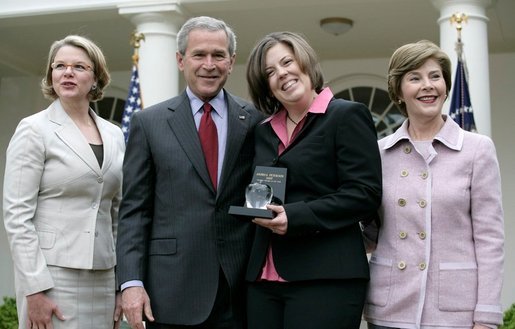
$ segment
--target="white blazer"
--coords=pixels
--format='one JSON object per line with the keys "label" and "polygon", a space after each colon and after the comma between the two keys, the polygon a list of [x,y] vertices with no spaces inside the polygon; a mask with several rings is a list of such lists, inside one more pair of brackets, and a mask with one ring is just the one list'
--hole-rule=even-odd
{"label": "white blazer", "polygon": [[95,121],[103,141],[104,159],[101,168],[90,146],[78,128],[64,110],[59,100],[55,100],[47,109],[21,120],[7,148],[3,196],[4,222],[9,241],[14,264],[17,294],[28,295],[51,288],[54,284],[46,265],[80,269],[109,269],[115,266],[115,243],[119,202],[121,198],[122,166],[125,145],[121,128],[99,117],[90,109],[91,115]]}

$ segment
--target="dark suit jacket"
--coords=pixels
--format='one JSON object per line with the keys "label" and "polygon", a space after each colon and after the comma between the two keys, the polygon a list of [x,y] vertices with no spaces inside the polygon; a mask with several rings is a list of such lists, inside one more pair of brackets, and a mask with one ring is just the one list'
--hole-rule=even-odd
{"label": "dark suit jacket", "polygon": [[256,165],[283,167],[288,168],[287,177],[285,209],[288,219],[288,230],[285,236],[273,234],[268,229],[258,228],[253,246],[246,279],[254,282],[259,276],[270,243],[272,247],[275,267],[280,275],[287,281],[322,279],[369,278],[368,264],[359,225],[359,221],[375,213],[381,202],[381,166],[377,143],[375,128],[369,111],[364,105],[339,99],[332,99],[325,114],[308,113],[305,124],[297,137],[279,157],[278,154],[279,139],[274,133],[270,123],[260,124],[256,129]]}
{"label": "dark suit jacket", "polygon": [[228,131],[225,157],[217,192],[212,187],[186,91],[179,96],[148,108],[134,115],[131,122],[131,129],[124,161],[123,198],[120,208],[119,231],[117,246],[117,279],[120,284],[130,280],[142,280],[150,298],[154,317],[158,323],[191,325],[203,322],[211,311],[216,296],[220,267],[225,274],[236,304],[243,305],[242,296],[244,275],[255,226],[247,220],[238,219],[228,214],[229,205],[244,205],[244,190],[251,178],[251,170],[254,151],[253,131],[255,126],[263,117],[253,106],[241,99],[225,93],[228,106]]}

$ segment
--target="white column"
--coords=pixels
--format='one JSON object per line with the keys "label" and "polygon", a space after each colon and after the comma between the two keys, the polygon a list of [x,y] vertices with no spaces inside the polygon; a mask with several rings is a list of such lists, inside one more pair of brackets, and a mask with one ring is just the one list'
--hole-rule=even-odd
{"label": "white column", "polygon": [[184,21],[180,5],[168,2],[160,1],[150,2],[149,0],[148,4],[119,6],[119,14],[126,15],[136,27],[137,32],[142,33],[145,39],[140,42],[139,55],[139,71],[140,85],[143,102],[145,108],[177,95],[179,92],[179,74],[176,59],[176,35],[181,26]]}
{"label": "white column", "polygon": [[[489,70],[489,58],[487,28],[487,24],[489,20],[486,16],[486,8],[492,4],[496,0],[432,0],[435,7],[440,10],[440,17],[438,21],[440,28],[440,46],[449,56],[452,62],[453,80],[453,87],[457,62],[457,54],[455,49],[455,45],[458,37],[456,26],[449,21],[454,13],[465,13],[468,17],[467,21],[462,24],[461,38],[463,43],[463,49],[469,74],[469,88],[476,127],[479,133],[491,136],[491,116],[490,93]],[[444,110],[446,114],[449,111],[450,101],[447,101]]]}

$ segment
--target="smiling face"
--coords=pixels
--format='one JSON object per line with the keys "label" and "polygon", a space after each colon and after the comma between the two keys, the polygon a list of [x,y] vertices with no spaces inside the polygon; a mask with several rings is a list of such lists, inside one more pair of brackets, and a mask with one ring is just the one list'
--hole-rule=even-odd
{"label": "smiling face", "polygon": [[194,94],[202,100],[207,101],[216,96],[223,87],[233,67],[235,56],[230,56],[228,49],[228,39],[226,34],[223,30],[216,31],[212,31],[201,29],[193,29],[188,36],[188,44],[184,55],[177,52],[176,56],[179,69],[183,72],[187,84]]}
{"label": "smiling face", "polygon": [[401,86],[401,92],[400,99],[405,103],[409,119],[420,117],[424,117],[428,118],[435,117],[440,117],[442,108],[447,96],[446,93],[446,84],[442,74],[442,70],[438,62],[430,57],[424,64],[417,69],[408,72],[402,77]]}
{"label": "smiling face", "polygon": [[281,104],[287,108],[300,104],[309,104],[313,96],[313,89],[311,81],[308,75],[302,71],[290,47],[282,43],[278,43],[269,49],[266,54],[265,63],[266,73],[270,90],[274,96]]}
{"label": "smiling face", "polygon": [[65,70],[52,69],[52,86],[55,92],[60,99],[65,102],[72,100],[77,101],[83,101],[85,100],[89,102],[88,95],[95,81],[94,73],[90,68],[81,72],[73,69],[74,66],[93,67],[93,64],[86,52],[82,49],[77,47],[67,45],[60,48],[57,52],[52,63],[57,63],[66,65]]}

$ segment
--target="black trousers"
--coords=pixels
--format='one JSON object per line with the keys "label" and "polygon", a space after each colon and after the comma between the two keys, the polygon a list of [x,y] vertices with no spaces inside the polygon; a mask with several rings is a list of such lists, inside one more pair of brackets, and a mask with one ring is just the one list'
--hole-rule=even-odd
{"label": "black trousers", "polygon": [[222,271],[220,270],[218,290],[213,308],[209,316],[206,321],[198,325],[184,325],[164,324],[153,322],[146,322],[146,329],[242,329],[242,326],[238,324],[234,316],[231,302],[230,289],[228,284]]}
{"label": "black trousers", "polygon": [[350,279],[346,280],[319,280],[296,282],[272,282],[264,281],[249,283],[247,292],[248,329],[356,329],[360,327],[362,312],[366,294],[367,280],[363,279]]}

